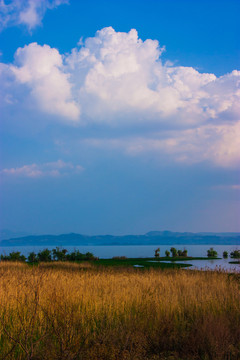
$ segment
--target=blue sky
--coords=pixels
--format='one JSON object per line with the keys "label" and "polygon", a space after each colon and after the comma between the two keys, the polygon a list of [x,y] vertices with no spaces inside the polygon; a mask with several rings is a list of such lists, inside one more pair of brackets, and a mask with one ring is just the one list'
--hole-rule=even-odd
{"label": "blue sky", "polygon": [[75,232],[90,234],[107,234],[144,233],[151,230],[194,231],[240,231],[239,216],[240,105],[239,26],[238,16],[240,8],[240,1],[153,1],[112,1],[16,0],[0,2],[0,54],[1,186],[1,228],[32,233],[52,233]]}

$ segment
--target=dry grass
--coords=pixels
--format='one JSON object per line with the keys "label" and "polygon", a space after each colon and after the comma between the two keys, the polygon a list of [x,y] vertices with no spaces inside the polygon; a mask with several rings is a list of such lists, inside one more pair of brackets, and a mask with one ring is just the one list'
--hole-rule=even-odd
{"label": "dry grass", "polygon": [[90,264],[84,266],[80,264],[66,263],[48,264],[32,267],[25,264],[11,263],[0,263],[0,359],[67,359],[110,359],[114,360],[171,359],[235,360],[240,358],[240,333],[239,280],[237,275],[230,276],[220,272],[200,272],[180,270],[166,270],[108,269],[97,269]]}

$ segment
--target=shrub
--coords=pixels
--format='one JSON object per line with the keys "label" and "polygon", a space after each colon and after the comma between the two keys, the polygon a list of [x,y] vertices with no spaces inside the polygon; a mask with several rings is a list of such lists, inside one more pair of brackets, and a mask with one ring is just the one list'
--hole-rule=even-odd
{"label": "shrub", "polygon": [[172,257],[177,257],[178,255],[177,249],[173,247],[172,246],[170,250],[172,254]]}
{"label": "shrub", "polygon": [[84,255],[83,254],[78,251],[80,250],[75,250],[71,253],[66,255],[66,259],[69,261],[80,261],[84,259]]}
{"label": "shrub", "polygon": [[58,261],[62,261],[66,260],[66,256],[67,250],[65,249],[61,249],[58,247],[56,247],[56,248],[52,250],[53,258],[53,259]]}
{"label": "shrub", "polygon": [[178,256],[183,257],[187,257],[187,251],[185,248],[182,252],[182,250],[177,250],[177,252]]}
{"label": "shrub", "polygon": [[188,256],[188,252],[185,248],[182,252],[182,256],[187,257]]}
{"label": "shrub", "polygon": [[228,258],[228,253],[229,252],[225,251],[223,253],[223,258]]}
{"label": "shrub", "polygon": [[38,257],[36,253],[32,252],[30,252],[28,258],[28,262],[33,263],[37,263],[38,261]]}
{"label": "shrub", "polygon": [[240,258],[240,250],[234,250],[234,251],[230,253],[230,257],[233,258]]}
{"label": "shrub", "polygon": [[95,258],[93,254],[89,252],[88,251],[85,255],[85,259],[83,260],[94,260]]}
{"label": "shrub", "polygon": [[217,257],[218,255],[217,251],[216,251],[211,247],[207,252],[207,256],[210,257]]}
{"label": "shrub", "polygon": [[170,253],[167,249],[165,252],[166,257],[169,257],[170,255]]}
{"label": "shrub", "polygon": [[37,256],[39,261],[46,262],[48,262],[52,260],[51,255],[51,251],[49,249],[45,249],[41,251],[40,251]]}
{"label": "shrub", "polygon": [[155,251],[155,258],[159,258],[160,254],[160,248],[157,248]]}
{"label": "shrub", "polygon": [[92,253],[88,252],[86,254],[80,253],[80,251],[79,250],[75,250],[75,251],[71,253],[66,255],[66,260],[71,261],[76,261],[91,260],[95,260],[97,259]]}
{"label": "shrub", "polygon": [[1,255],[1,260],[4,261],[20,261],[24,262],[26,261],[26,257],[19,252],[12,252],[8,255]]}

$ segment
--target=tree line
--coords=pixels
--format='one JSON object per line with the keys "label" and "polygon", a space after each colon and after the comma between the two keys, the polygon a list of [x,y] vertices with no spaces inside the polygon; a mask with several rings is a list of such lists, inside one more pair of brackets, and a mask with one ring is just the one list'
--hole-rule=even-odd
{"label": "tree line", "polygon": [[[165,256],[168,257],[170,257],[170,253],[173,258],[180,257],[188,257],[188,252],[186,249],[182,250],[177,250],[176,248],[172,247],[171,246],[170,251],[166,250],[165,252]],[[208,251],[207,249],[207,257],[212,258],[217,258],[218,254],[216,250],[213,250],[215,249],[211,247]],[[235,250],[230,253],[230,257],[233,258],[240,258],[240,250]],[[159,258],[160,256],[160,248],[157,248],[154,254],[155,258]],[[227,251],[224,251],[223,254],[223,258],[228,258],[229,255]]]}
{"label": "tree line", "polygon": [[23,255],[19,252],[12,252],[8,254],[10,255],[1,255],[0,257],[1,261],[20,261],[24,262],[27,261],[30,263],[48,262],[55,261],[74,261],[93,260],[97,260],[98,258],[93,255],[93,254],[89,252],[85,253],[85,254],[80,252],[79,250],[75,250],[69,254],[67,249],[62,249],[58,247],[55,248],[51,250],[47,249],[47,248],[38,252],[39,253],[31,252],[29,253],[28,257],[27,257]]}

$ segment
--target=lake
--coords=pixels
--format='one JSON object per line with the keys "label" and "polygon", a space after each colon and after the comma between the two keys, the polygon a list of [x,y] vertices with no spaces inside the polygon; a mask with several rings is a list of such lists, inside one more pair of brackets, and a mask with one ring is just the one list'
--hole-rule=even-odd
{"label": "lake", "polygon": [[[158,247],[155,245],[138,245],[140,246],[132,245],[126,246],[73,246],[65,247],[70,253],[76,249],[83,253],[90,252],[100,258],[111,258],[114,256],[125,256],[131,258],[150,257],[154,257],[154,250]],[[184,248],[188,250],[188,255],[194,257],[203,257],[207,256],[207,251],[211,246],[218,252],[218,256],[222,257],[223,250],[229,253],[237,249],[239,250],[240,247],[236,245],[173,245],[172,246],[166,245],[160,245],[160,256],[164,256],[166,250],[168,250],[172,247],[183,250]],[[234,259],[227,258],[229,259],[209,260],[191,260],[187,262],[193,265],[190,269],[202,269],[206,268],[212,269],[221,268],[229,271],[234,270],[240,272],[240,265],[236,264],[230,264],[228,263]],[[19,251],[26,256],[32,251],[37,252],[46,248],[46,246],[36,246],[26,247],[0,247],[0,254],[8,255],[11,251]],[[49,250],[55,247],[48,246]]]}

